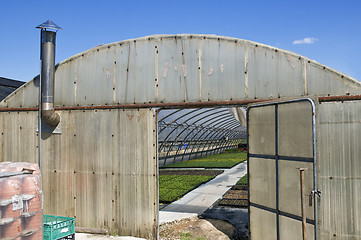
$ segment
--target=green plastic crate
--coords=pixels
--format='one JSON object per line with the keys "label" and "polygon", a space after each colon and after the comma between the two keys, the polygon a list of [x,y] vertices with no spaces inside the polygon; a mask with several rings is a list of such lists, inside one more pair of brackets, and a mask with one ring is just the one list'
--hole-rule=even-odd
{"label": "green plastic crate", "polygon": [[55,240],[68,237],[69,236],[74,236],[75,232],[75,218],[47,215],[43,215],[43,224],[44,240]]}

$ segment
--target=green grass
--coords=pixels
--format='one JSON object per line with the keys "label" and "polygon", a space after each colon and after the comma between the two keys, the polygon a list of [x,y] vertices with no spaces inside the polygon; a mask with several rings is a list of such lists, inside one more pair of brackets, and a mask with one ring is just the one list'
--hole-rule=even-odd
{"label": "green grass", "polygon": [[208,156],[201,158],[182,162],[168,165],[161,167],[164,168],[230,168],[241,162],[245,160],[247,156],[247,152],[224,152],[224,153]]}
{"label": "green grass", "polygon": [[192,190],[198,186],[202,183],[208,181],[214,177],[212,176],[187,175],[159,175],[159,202],[168,203],[176,200],[188,192]]}
{"label": "green grass", "polygon": [[242,178],[237,181],[236,185],[248,185],[248,176],[247,178],[248,174],[245,174]]}
{"label": "green grass", "polygon": [[195,238],[191,237],[191,233],[189,232],[182,232],[181,237],[180,235],[180,240],[206,240],[206,238],[204,237],[199,237]]}

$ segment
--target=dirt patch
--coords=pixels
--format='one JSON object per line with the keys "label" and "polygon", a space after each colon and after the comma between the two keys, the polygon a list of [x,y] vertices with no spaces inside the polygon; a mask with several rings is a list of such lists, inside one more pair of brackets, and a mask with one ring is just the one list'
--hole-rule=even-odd
{"label": "dirt patch", "polygon": [[211,176],[216,176],[224,172],[223,170],[190,170],[180,169],[182,170],[174,169],[170,170],[160,170],[159,173],[161,175],[194,175]]}
{"label": "dirt patch", "polygon": [[159,226],[159,235],[161,240],[175,240],[183,238],[184,239],[192,239],[196,240],[200,239],[205,240],[205,239],[210,240],[214,239],[221,240],[227,240],[231,239],[235,228],[228,222],[214,219],[205,219],[193,218],[190,218],[170,223],[166,223]]}

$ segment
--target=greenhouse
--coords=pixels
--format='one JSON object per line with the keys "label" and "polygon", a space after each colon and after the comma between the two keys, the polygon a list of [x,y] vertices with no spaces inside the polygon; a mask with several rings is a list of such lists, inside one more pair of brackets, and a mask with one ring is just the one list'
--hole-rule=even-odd
{"label": "greenhouse", "polygon": [[[158,235],[159,209],[158,204],[158,174],[160,166],[218,152],[234,146],[248,138],[248,157],[250,237],[254,239],[302,239],[302,226],[306,228],[311,239],[360,239],[361,194],[360,189],[361,150],[359,137],[361,133],[360,113],[361,87],[360,82],[310,59],[281,49],[245,40],[212,35],[176,35],[157,35],[102,45],[76,55],[56,65],[53,95],[46,96],[45,111],[39,119],[39,89],[44,86],[38,76],[21,86],[0,102],[1,161],[24,161],[41,164],[44,198],[44,214],[76,217],[76,231],[99,233],[112,232],[120,235],[156,239]],[[306,217],[301,214],[299,168],[307,168],[304,185],[311,202],[305,207]]]}

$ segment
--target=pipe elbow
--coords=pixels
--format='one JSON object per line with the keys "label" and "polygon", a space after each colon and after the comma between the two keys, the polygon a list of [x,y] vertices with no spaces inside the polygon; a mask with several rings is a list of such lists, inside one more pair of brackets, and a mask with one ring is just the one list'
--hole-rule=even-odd
{"label": "pipe elbow", "polygon": [[51,104],[43,104],[43,107],[42,112],[41,110],[43,120],[48,124],[54,127],[55,127],[59,124],[60,120],[60,116],[59,114],[55,112],[54,108],[52,106],[48,106]]}

